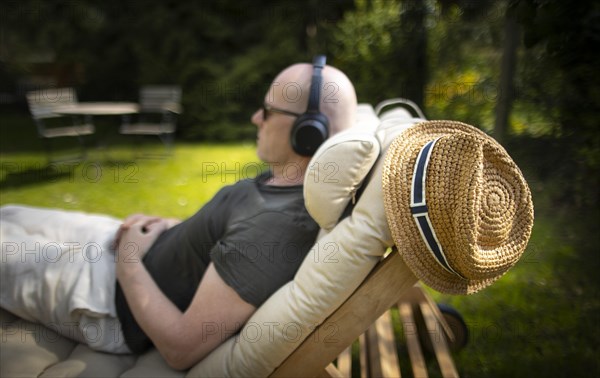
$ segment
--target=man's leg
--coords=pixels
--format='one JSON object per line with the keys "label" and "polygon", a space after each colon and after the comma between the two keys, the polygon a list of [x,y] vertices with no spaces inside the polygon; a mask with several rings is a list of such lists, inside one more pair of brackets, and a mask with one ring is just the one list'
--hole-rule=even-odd
{"label": "man's leg", "polygon": [[111,245],[120,223],[117,219],[104,216],[57,210],[42,209],[19,206],[0,207],[0,239],[2,243],[2,252],[0,266],[0,306],[28,320],[39,322],[95,349],[119,353],[128,352],[121,339],[113,338],[112,350],[106,337],[112,330],[102,330],[103,337],[91,337],[94,327],[110,326],[119,330],[114,303],[114,293],[116,280],[114,255]]}

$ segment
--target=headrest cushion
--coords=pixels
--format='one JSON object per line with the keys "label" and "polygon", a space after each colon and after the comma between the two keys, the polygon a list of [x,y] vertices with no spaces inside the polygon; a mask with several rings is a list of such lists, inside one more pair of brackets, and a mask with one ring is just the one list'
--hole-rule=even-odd
{"label": "headrest cushion", "polygon": [[304,190],[305,204],[309,213],[324,230],[328,231],[336,225],[343,212],[361,185],[364,179],[373,166],[380,153],[380,145],[373,133],[364,129],[352,128],[332,136],[323,143],[311,159],[304,181]]}

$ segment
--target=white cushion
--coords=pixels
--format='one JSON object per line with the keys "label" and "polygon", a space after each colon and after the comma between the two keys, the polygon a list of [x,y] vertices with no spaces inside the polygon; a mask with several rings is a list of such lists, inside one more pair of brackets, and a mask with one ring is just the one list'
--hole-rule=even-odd
{"label": "white cushion", "polygon": [[382,122],[387,120],[394,119],[405,120],[409,120],[413,117],[412,116],[409,111],[402,107],[398,107],[384,112],[379,115],[379,117]]}
{"label": "white cushion", "polygon": [[364,178],[373,166],[380,153],[380,147],[375,135],[365,129],[352,129],[336,134],[325,142],[317,151],[311,160],[304,181],[304,190],[305,204],[308,211],[322,229],[329,231],[336,225],[345,209],[360,186]]}
{"label": "white cushion", "polygon": [[370,131],[375,129],[379,126],[380,121],[375,112],[371,104],[362,103],[357,106],[356,120],[355,127],[362,128]]}
{"label": "white cushion", "polygon": [[399,135],[407,129],[417,123],[425,121],[425,119],[417,118],[410,118],[392,117],[382,121],[376,131],[376,136],[382,146],[387,146]]}

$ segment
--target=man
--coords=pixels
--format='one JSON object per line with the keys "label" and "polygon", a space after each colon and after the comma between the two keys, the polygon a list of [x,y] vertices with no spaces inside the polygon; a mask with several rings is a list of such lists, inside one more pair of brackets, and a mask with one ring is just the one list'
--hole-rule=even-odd
{"label": "man", "polygon": [[[319,67],[298,63],[285,69],[276,78],[265,96],[263,107],[253,114],[252,121],[257,127],[257,154],[270,168],[269,172],[251,180],[244,180],[223,189],[197,213],[184,222],[137,214],[129,217],[122,224],[111,219],[89,219],[90,215],[55,213],[37,209],[7,207],[2,209],[2,240],[15,243],[2,243],[2,307],[30,320],[58,323],[58,330],[97,349],[117,353],[140,352],[153,344],[172,368],[185,369],[192,366],[240,328],[260,305],[279,287],[291,279],[314,240],[319,228],[304,209],[301,187],[311,154],[299,153],[291,141],[297,119],[309,106],[311,76]],[[99,261],[87,265],[85,256],[71,259],[78,261],[77,273],[64,263],[65,258],[48,269],[26,263],[14,253],[21,228],[36,228],[31,219],[38,221],[45,216],[55,222],[58,217],[85,233],[90,227],[119,230],[111,240],[103,240],[100,244],[112,243],[116,248],[113,262]],[[328,135],[332,135],[353,125],[356,108],[356,94],[350,81],[341,71],[326,65],[322,70],[321,95],[318,108],[328,120]],[[39,239],[56,241],[57,237],[34,231],[30,241]],[[31,277],[23,280],[33,270],[43,284],[32,285]],[[58,316],[78,323],[77,330],[65,329],[66,322]],[[90,342],[89,329],[99,329],[101,335]],[[71,284],[59,284],[59,276]],[[100,278],[108,283],[98,286]]]}

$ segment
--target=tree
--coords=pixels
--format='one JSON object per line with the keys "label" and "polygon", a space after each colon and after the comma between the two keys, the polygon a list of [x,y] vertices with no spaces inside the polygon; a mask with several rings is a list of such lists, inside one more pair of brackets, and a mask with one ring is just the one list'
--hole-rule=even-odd
{"label": "tree", "polygon": [[499,89],[498,98],[496,106],[496,113],[494,129],[494,136],[501,144],[504,140],[509,126],[509,119],[515,90],[514,81],[517,58],[517,51],[520,40],[520,32],[515,13],[515,7],[508,5],[506,12],[504,30],[504,43],[499,84]]}
{"label": "tree", "polygon": [[427,78],[426,49],[427,37],[424,23],[427,12],[424,1],[372,0],[355,0],[355,10],[346,12],[333,33],[335,64],[346,72],[354,82],[360,101],[374,104],[385,99],[396,97],[407,97],[423,107],[424,89]]}
{"label": "tree", "polygon": [[[173,84],[182,86],[184,111],[179,120],[180,137],[217,140],[236,140],[255,137],[255,129],[249,125],[250,114],[260,105],[263,96],[274,75],[291,62],[311,61],[311,55],[325,47],[327,29],[319,27],[325,22],[334,24],[346,8],[353,6],[351,0],[297,2],[292,0],[264,0],[259,3],[249,0],[192,1],[133,1],[107,0],[101,2],[89,0],[22,0],[1,3],[2,29],[2,47],[0,55],[9,77],[40,76],[42,69],[46,75],[57,76],[58,71],[65,72],[61,79],[45,84],[76,86],[81,99],[104,100],[137,100],[137,90],[143,84]],[[29,57],[39,56],[41,51],[49,58],[43,69]]]}
{"label": "tree", "polygon": [[397,54],[399,62],[403,62],[402,66],[407,74],[404,79],[402,95],[412,100],[423,109],[424,107],[425,94],[424,93],[428,78],[427,52],[428,36],[427,30],[425,26],[425,21],[428,11],[424,0],[412,0],[403,3],[403,10],[401,14],[401,28],[404,44]]}
{"label": "tree", "polygon": [[[563,200],[587,209],[596,209],[599,197],[600,157],[600,134],[597,130],[600,119],[600,77],[597,73],[597,64],[600,60],[600,51],[596,48],[600,43],[600,34],[597,27],[600,23],[600,3],[591,1],[567,3],[557,0],[538,2],[531,0],[518,0],[517,5],[517,17],[524,30],[524,44],[528,51],[535,51],[535,55],[522,63],[527,73],[523,79],[533,101],[548,113],[556,116],[557,126],[553,134],[560,144],[560,148],[555,150],[560,162],[560,166],[553,165],[546,167],[547,171],[563,177]],[[539,156],[543,163],[544,156]]]}

